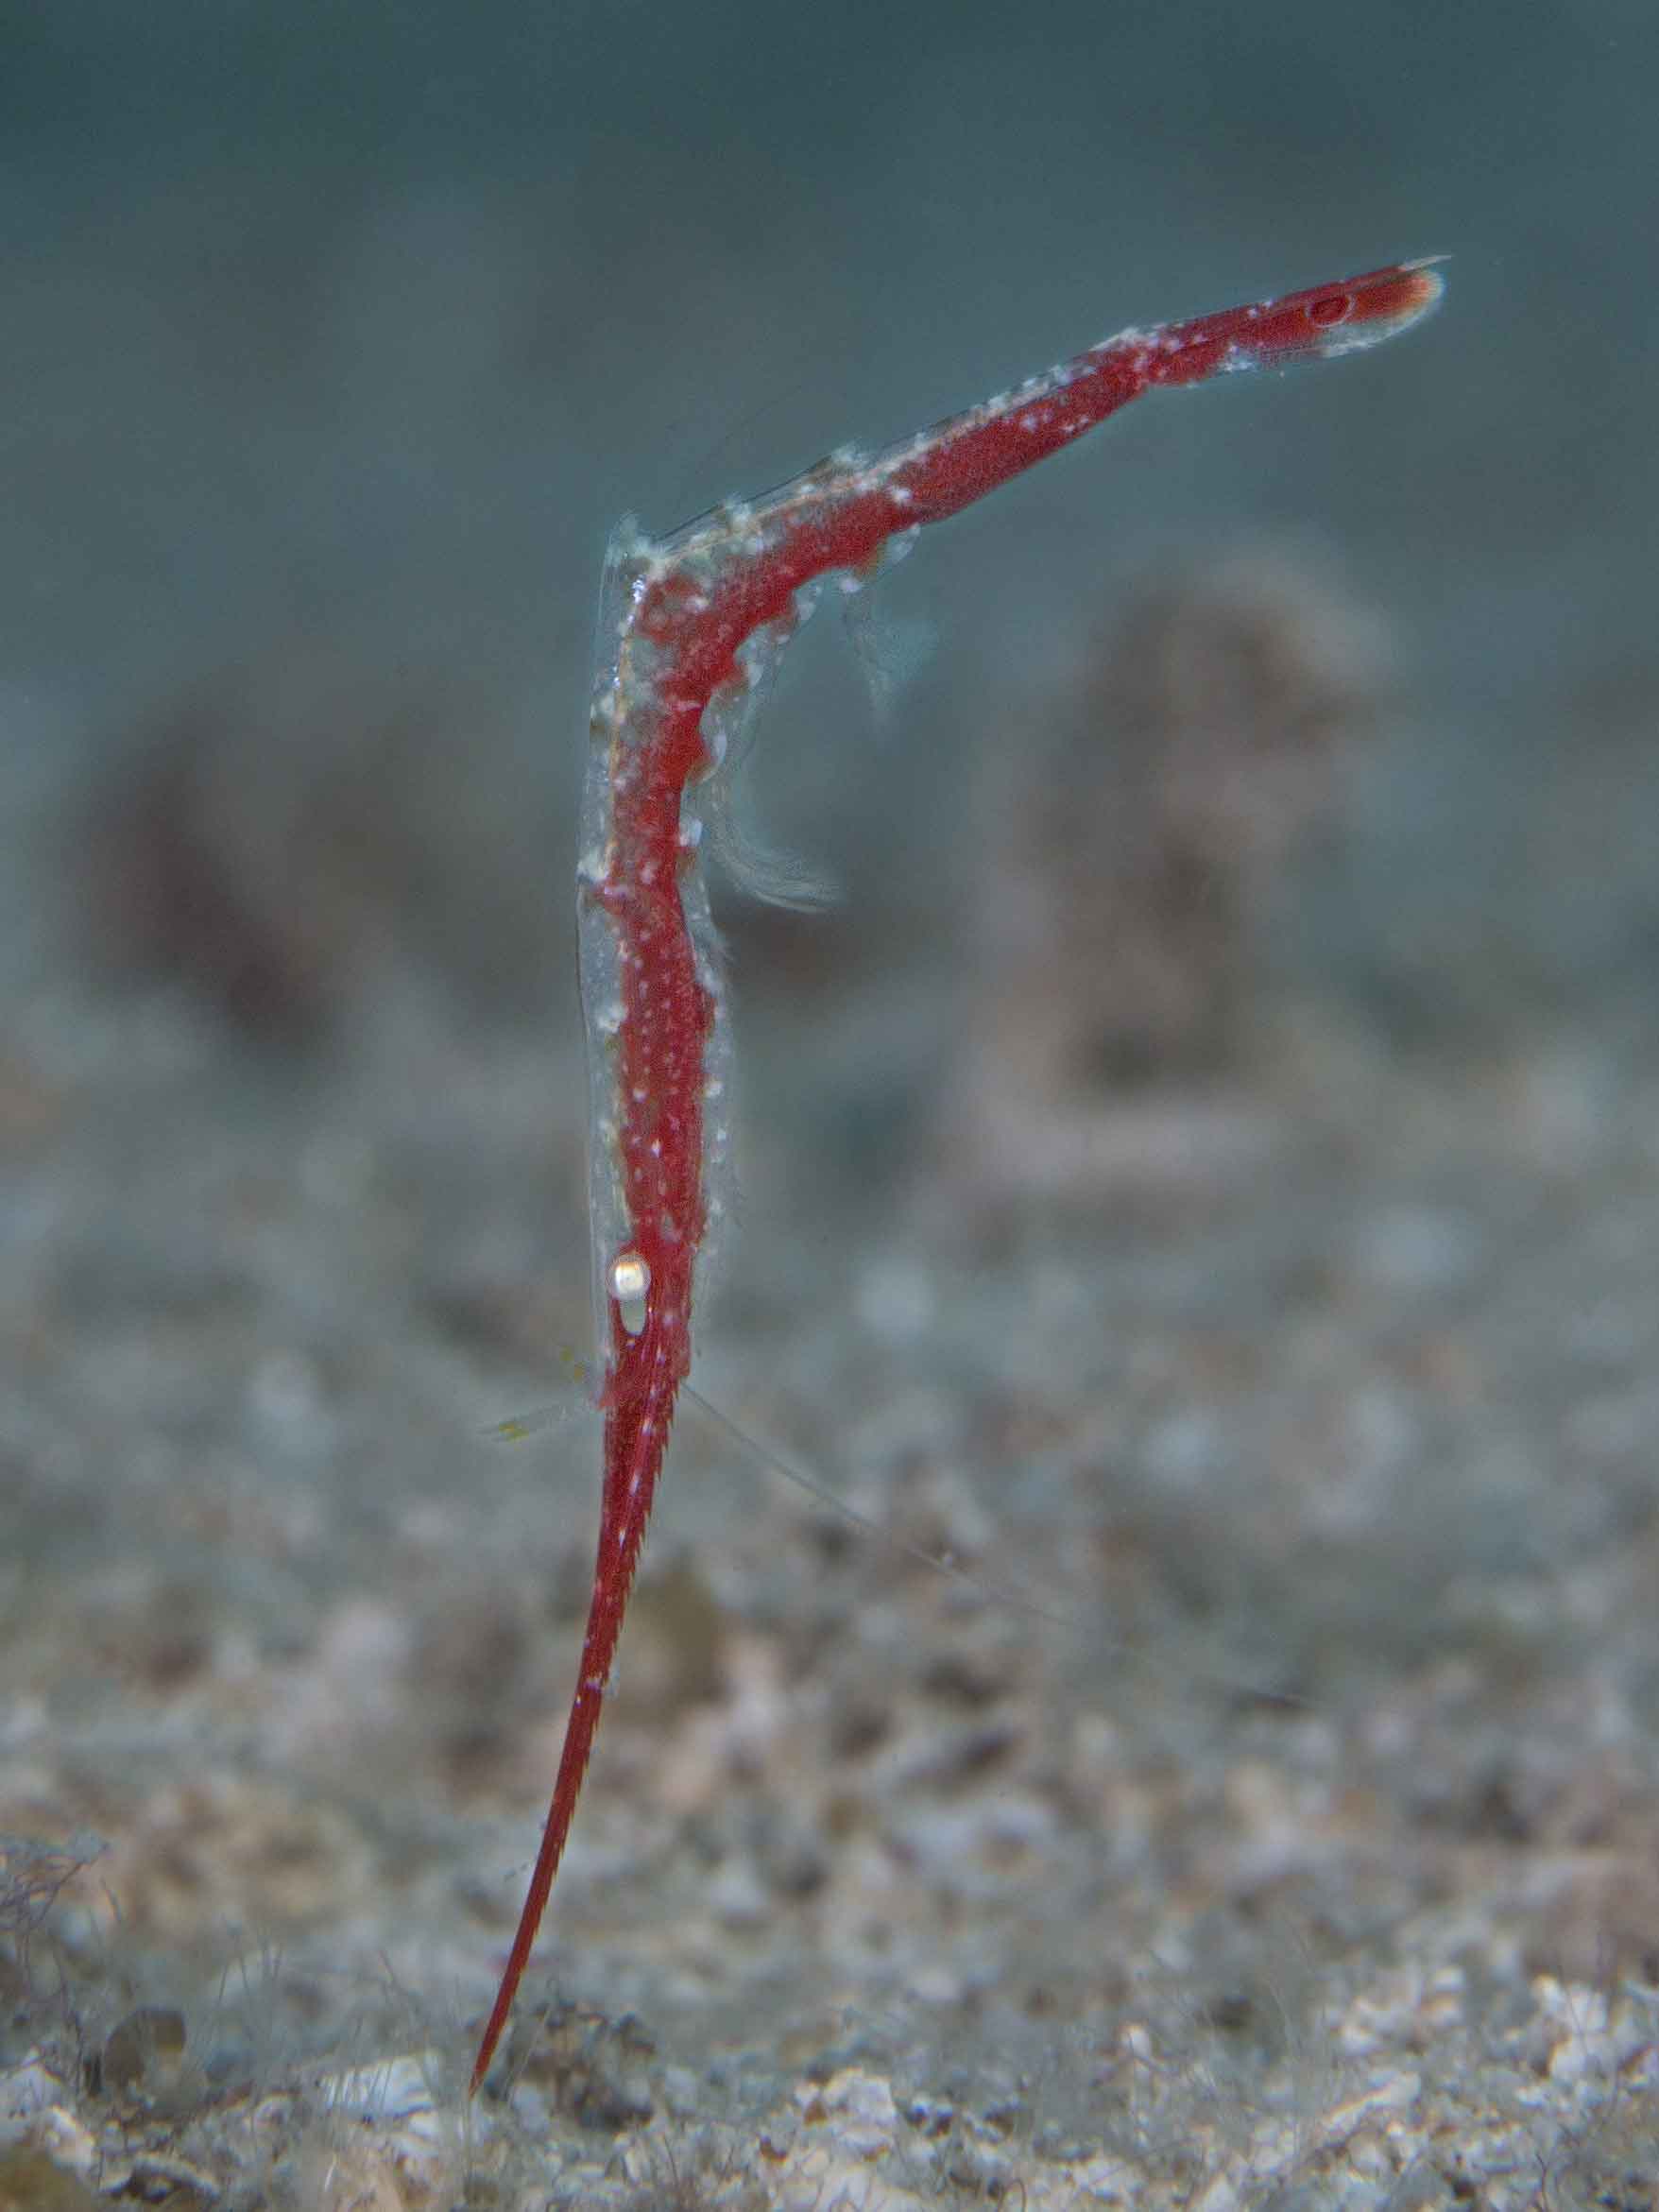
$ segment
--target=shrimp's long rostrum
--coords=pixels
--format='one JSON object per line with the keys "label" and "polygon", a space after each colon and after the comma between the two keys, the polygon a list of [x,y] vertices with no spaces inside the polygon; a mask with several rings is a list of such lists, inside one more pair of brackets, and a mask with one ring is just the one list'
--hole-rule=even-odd
{"label": "shrimp's long rostrum", "polygon": [[839,452],[759,503],[727,505],[660,542],[624,525],[607,568],[578,877],[583,994],[592,1090],[590,1203],[595,1292],[604,1364],[604,1478],[601,1529],[582,1657],[550,1808],[522,1912],[472,2072],[472,2089],[483,2081],[506,2021],[552,1886],[589,1760],[679,1390],[690,1367],[694,1266],[720,1209],[717,1174],[726,1151],[726,1016],[699,860],[695,786],[720,770],[729,721],[761,663],[778,650],[804,612],[813,580],[832,570],[863,574],[923,526],[952,515],[1148,392],[1244,369],[1282,367],[1368,347],[1406,330],[1434,307],[1444,286],[1430,264],[1417,261],[1190,320],[1120,334],[1018,387],[874,455]]}

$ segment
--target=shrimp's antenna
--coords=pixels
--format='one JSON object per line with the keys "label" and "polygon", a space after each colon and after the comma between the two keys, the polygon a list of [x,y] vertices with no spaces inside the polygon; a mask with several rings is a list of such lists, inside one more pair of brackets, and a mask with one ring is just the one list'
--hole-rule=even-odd
{"label": "shrimp's antenna", "polygon": [[[898,1554],[943,1576],[974,1596],[1061,1630],[1076,1634],[1086,1626],[1081,1615],[1051,1604],[996,1577],[987,1577],[966,1566],[949,1551],[934,1549],[901,1535],[843,1497],[787,1452],[755,1435],[688,1382],[683,1395],[704,1418],[761,1467],[795,1486],[826,1510]],[[1317,1711],[1316,1702],[1267,1683],[1216,1671],[1154,1660],[1145,1648],[1122,1638],[1096,1638],[1098,1649],[1145,1669],[1154,1677],[1197,1685],[1235,1697],[1246,1697],[1260,1706],[1293,1711]]]}

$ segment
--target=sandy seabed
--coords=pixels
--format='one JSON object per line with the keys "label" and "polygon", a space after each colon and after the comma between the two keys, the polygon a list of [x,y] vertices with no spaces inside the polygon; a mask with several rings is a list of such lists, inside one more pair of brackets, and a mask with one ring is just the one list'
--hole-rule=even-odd
{"label": "sandy seabed", "polygon": [[[1239,1117],[1170,1100],[1102,1137],[1117,1194],[974,1218],[939,1172],[832,1208],[812,1238],[752,1219],[711,1305],[697,1378],[727,1414],[812,1468],[881,1535],[815,1501],[685,1407],[573,1844],[503,2059],[470,2108],[462,2092],[545,1802],[585,1600],[598,1480],[594,1423],[568,1406],[511,1449],[484,1438],[583,1329],[587,1285],[548,1255],[580,1250],[578,1136],[548,1105],[573,1089],[562,1063],[410,1033],[406,1067],[282,1085],[226,1056],[198,1014],[167,994],[31,1007],[0,1076],[13,1255],[6,1284],[0,1744],[0,2205],[759,2205],[1638,2206],[1659,2189],[1659,1641],[1652,1458],[1659,1219],[1652,1091],[1586,1047],[1405,1073],[1334,1046]],[[1136,1131],[1188,1128],[1188,1175],[1135,1177]]]}

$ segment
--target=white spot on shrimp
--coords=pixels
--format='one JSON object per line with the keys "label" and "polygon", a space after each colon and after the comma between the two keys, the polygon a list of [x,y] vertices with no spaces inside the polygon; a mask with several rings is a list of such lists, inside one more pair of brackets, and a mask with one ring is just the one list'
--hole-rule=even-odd
{"label": "white spot on shrimp", "polygon": [[643,1331],[647,1317],[647,1303],[651,1278],[649,1265],[641,1254],[630,1250],[620,1253],[612,1262],[609,1271],[609,1290],[618,1309],[623,1327],[628,1335],[637,1337]]}

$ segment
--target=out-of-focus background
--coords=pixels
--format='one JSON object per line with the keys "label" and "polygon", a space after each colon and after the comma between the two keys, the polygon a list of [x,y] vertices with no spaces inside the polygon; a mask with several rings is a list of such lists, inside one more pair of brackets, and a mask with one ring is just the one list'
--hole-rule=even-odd
{"label": "out-of-focus background", "polygon": [[[1659,687],[1651,599],[1654,303],[1645,266],[1659,24],[1638,0],[1425,7],[555,6],[52,1],[0,29],[0,1818],[10,2138],[104,2187],[186,2157],[201,2184],[296,2203],[434,2203],[487,2172],[621,2187],[958,2189],[1156,2189],[1433,2188],[1504,2172],[1593,2173],[1614,2110],[1646,2112],[1659,1938],[1651,1460]],[[1450,254],[1445,309],[1405,341],[1334,366],[1154,401],[931,539],[841,623],[821,612],[763,712],[753,773],[759,818],[843,886],[826,916],[719,902],[732,952],[744,1215],[705,1304],[698,1380],[901,1540],[972,1566],[972,1589],[837,1521],[688,1415],[511,2079],[461,2150],[454,2088],[505,1941],[560,1726],[592,1537],[597,1447],[575,1416],[504,1453],[479,1426],[561,1392],[589,1312],[571,884],[594,605],[607,531],[625,512],[659,531],[847,441],[895,437],[1106,334],[1423,253]],[[339,2121],[369,2060],[403,2064],[436,2103],[343,2191]],[[1479,2069],[1555,2083],[1541,2110]]]}

